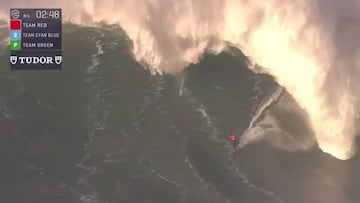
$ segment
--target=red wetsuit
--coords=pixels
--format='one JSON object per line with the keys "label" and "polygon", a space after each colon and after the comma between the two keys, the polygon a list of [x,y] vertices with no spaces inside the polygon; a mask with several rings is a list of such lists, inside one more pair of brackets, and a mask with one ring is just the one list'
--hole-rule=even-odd
{"label": "red wetsuit", "polygon": [[228,137],[229,140],[233,142],[234,149],[236,149],[239,142],[238,138],[235,136],[237,135],[235,135],[231,133],[230,133]]}
{"label": "red wetsuit", "polygon": [[234,134],[230,133],[228,137],[230,139],[228,140],[235,141],[237,140],[237,138]]}

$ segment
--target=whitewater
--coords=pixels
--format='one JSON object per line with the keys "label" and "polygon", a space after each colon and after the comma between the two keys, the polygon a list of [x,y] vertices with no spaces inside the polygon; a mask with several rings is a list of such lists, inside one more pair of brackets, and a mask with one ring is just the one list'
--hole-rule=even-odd
{"label": "whitewater", "polygon": [[80,1],[60,0],[48,1],[32,0],[20,1],[2,0],[0,7],[0,17],[8,20],[8,9],[18,7],[62,7],[65,21],[87,25],[93,25],[97,22],[105,22],[109,24],[118,24],[126,33],[132,42],[132,52],[134,57],[154,74],[178,74],[190,64],[197,63],[205,52],[217,54],[224,51],[231,46],[239,49],[253,62],[262,67],[261,72],[273,75],[277,82],[293,96],[298,104],[307,113],[318,144],[321,150],[343,160],[351,158],[356,151],[354,142],[357,131],[356,116],[358,112],[359,89],[360,63],[360,2],[355,0],[251,0],[186,0],[182,1],[170,0],[110,0],[105,3],[99,0],[84,0]]}

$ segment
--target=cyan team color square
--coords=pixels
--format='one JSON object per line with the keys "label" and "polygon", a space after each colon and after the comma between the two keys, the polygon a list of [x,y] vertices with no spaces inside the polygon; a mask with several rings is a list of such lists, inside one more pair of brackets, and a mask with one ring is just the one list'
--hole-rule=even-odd
{"label": "cyan team color square", "polygon": [[13,40],[21,40],[21,30],[11,30],[10,33],[10,39]]}

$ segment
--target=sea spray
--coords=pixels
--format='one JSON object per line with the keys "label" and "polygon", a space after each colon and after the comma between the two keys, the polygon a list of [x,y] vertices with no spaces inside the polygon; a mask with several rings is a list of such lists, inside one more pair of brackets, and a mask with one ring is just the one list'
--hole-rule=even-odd
{"label": "sea spray", "polygon": [[[239,147],[241,148],[251,143],[259,140],[263,138],[264,134],[264,129],[255,125],[259,122],[261,115],[262,117],[265,112],[265,110],[275,103],[281,96],[283,92],[284,91],[282,87],[278,87],[273,93],[270,97],[263,101],[259,106],[250,122],[249,126],[248,127],[244,132],[240,138]],[[269,119],[263,119],[262,122],[267,124],[268,120]],[[274,125],[274,122],[268,121],[271,123]]]}

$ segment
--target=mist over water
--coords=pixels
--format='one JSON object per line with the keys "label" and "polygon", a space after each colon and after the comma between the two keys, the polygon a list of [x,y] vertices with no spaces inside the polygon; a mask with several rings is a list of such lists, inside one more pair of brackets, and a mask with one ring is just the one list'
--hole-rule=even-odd
{"label": "mist over water", "polygon": [[10,7],[58,7],[63,8],[64,20],[82,24],[90,24],[101,21],[111,24],[118,24],[126,32],[133,43],[132,51],[135,58],[153,73],[179,73],[189,64],[198,62],[204,52],[218,53],[225,50],[229,44],[238,48],[252,61],[264,67],[262,71],[273,75],[279,84],[284,87],[294,97],[296,101],[307,113],[318,144],[323,151],[341,159],[349,159],[355,152],[354,140],[356,133],[356,117],[358,110],[357,104],[360,91],[357,82],[360,75],[360,2],[355,0],[340,1],[336,0],[229,0],[225,1],[219,0],[188,0],[184,1],[166,0],[145,0],[141,1],[129,0],[107,1],[85,0],[81,1],[59,0],[45,2],[38,0],[14,1],[2,0],[0,17],[7,19]]}

